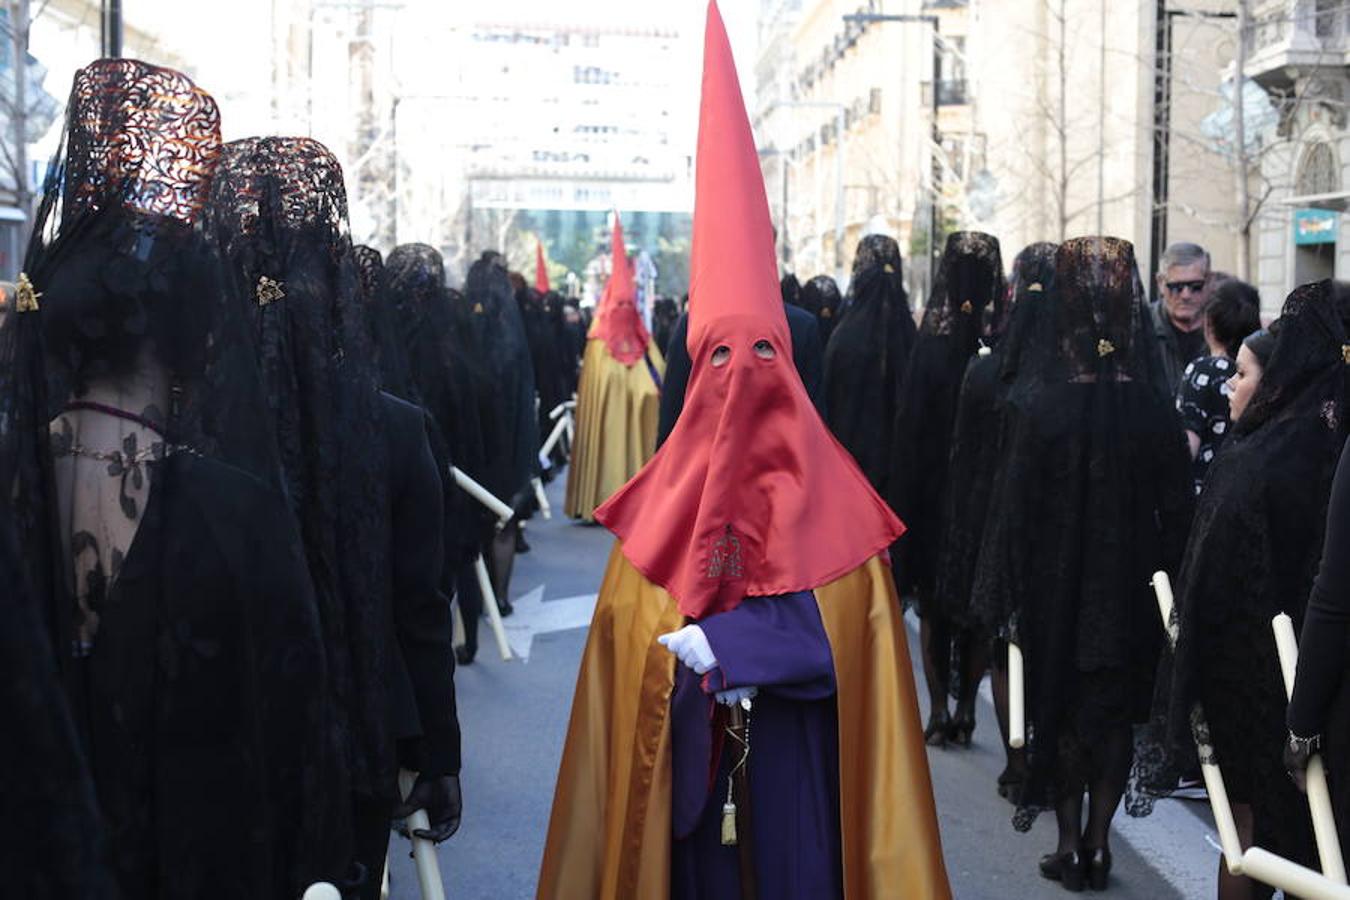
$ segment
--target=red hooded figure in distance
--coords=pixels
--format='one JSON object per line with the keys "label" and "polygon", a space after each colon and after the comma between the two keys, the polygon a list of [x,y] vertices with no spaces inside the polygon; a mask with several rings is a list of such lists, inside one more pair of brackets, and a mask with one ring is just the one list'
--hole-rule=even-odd
{"label": "red hooded figure in distance", "polygon": [[595,509],[637,473],[653,454],[658,426],[661,382],[665,371],[665,361],[648,332],[636,307],[637,292],[632,265],[628,260],[620,218],[615,211],[611,240],[612,268],[585,348],[577,400],[577,427],[568,474],[564,510],[569,517],[592,521]]}
{"label": "red hooded figure in distance", "polygon": [[[691,267],[689,349],[693,364],[684,411],[669,439],[649,463],[594,515],[618,537],[603,581],[579,676],[539,881],[538,898],[740,898],[749,881],[763,898],[949,898],[903,625],[884,553],[903,528],[821,421],[793,369],[788,329],[779,297],[766,199],[725,28],[714,2],[708,8]],[[750,720],[748,755],[728,727]],[[735,810],[723,812],[734,780]]]}

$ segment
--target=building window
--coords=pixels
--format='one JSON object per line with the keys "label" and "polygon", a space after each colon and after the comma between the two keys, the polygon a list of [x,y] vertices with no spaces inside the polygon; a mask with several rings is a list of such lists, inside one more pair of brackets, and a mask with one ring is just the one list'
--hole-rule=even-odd
{"label": "building window", "polygon": [[1304,150],[1299,164],[1296,182],[1297,193],[1301,196],[1327,194],[1339,191],[1341,182],[1334,150],[1329,143],[1322,141],[1309,144]]}

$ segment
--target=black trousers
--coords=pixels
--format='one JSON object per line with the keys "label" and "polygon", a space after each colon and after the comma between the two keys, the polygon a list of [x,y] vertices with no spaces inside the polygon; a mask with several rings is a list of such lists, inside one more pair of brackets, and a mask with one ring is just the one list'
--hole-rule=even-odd
{"label": "black trousers", "polygon": [[379,900],[390,836],[393,801],[379,800],[360,795],[353,795],[353,818],[354,848],[356,860],[366,869],[366,878],[359,894],[360,900]]}

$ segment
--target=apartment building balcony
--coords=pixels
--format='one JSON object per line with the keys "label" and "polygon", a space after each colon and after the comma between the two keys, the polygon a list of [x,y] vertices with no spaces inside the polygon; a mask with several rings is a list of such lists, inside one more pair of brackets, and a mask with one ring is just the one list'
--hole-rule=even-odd
{"label": "apartment building balcony", "polygon": [[[941,107],[952,106],[963,106],[968,104],[968,85],[966,79],[942,79],[937,82],[938,88],[937,105]],[[924,108],[932,108],[932,81],[921,82],[921,90],[922,104]]]}
{"label": "apartment building balcony", "polygon": [[1300,73],[1314,68],[1343,67],[1350,63],[1350,6],[1343,0],[1257,0],[1252,9],[1253,39],[1245,73],[1266,88],[1287,89]]}

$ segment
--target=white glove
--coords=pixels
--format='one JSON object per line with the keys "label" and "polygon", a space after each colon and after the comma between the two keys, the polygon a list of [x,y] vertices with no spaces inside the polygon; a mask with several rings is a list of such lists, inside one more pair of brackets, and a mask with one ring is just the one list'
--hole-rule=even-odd
{"label": "white glove", "polygon": [[703,631],[698,625],[688,625],[676,631],[658,636],[657,641],[697,674],[702,675],[716,667],[718,663]]}
{"label": "white glove", "polygon": [[729,689],[715,693],[715,698],[718,703],[728,706],[734,706],[751,699],[757,695],[757,687],[750,686]]}

